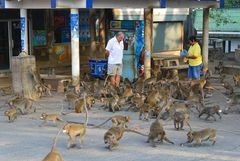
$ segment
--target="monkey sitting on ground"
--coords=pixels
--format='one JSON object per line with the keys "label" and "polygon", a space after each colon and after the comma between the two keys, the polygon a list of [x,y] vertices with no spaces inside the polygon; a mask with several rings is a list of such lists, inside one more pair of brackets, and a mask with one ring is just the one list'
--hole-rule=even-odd
{"label": "monkey sitting on ground", "polygon": [[111,150],[115,147],[118,146],[118,142],[123,136],[124,132],[131,132],[139,134],[143,136],[148,136],[146,135],[134,130],[128,129],[117,127],[113,127],[109,129],[104,135],[104,143],[109,145],[106,147],[110,150]]}
{"label": "monkey sitting on ground", "polygon": [[116,115],[114,116],[113,116],[109,118],[105,121],[99,125],[98,125],[95,127],[99,127],[103,125],[110,120],[112,121],[113,125],[113,127],[117,127],[121,124],[123,128],[127,128],[126,122],[127,123],[129,123],[131,119],[131,118],[130,116]]}
{"label": "monkey sitting on ground", "polygon": [[93,96],[86,96],[86,101],[87,107],[89,110],[91,106],[92,108],[93,104],[95,104],[95,100]]}
{"label": "monkey sitting on ground", "polygon": [[235,86],[240,86],[240,74],[234,74],[233,77],[234,82]]}
{"label": "monkey sitting on ground", "polygon": [[205,114],[208,116],[204,119],[207,120],[210,116],[214,118],[215,122],[216,120],[216,119],[214,115],[215,114],[217,114],[221,120],[221,115],[219,114],[223,111],[221,110],[219,105],[214,105],[216,106],[208,107],[204,108],[199,115],[199,119],[203,114]]}
{"label": "monkey sitting on ground", "polygon": [[123,98],[125,98],[127,100],[134,95],[133,92],[133,91],[130,85],[126,85],[126,89],[125,87],[122,97]]}
{"label": "monkey sitting on ground", "polygon": [[76,101],[79,99],[79,96],[73,93],[68,93],[66,94],[65,95],[65,101],[67,101],[69,106],[69,109],[72,108],[76,107],[75,106]]}
{"label": "monkey sitting on ground", "polygon": [[69,137],[68,143],[67,147],[68,149],[76,145],[75,143],[77,135],[78,136],[80,137],[80,149],[82,144],[83,144],[83,140],[86,134],[87,127],[88,121],[88,112],[86,104],[86,95],[84,92],[84,106],[86,114],[85,124],[84,122],[84,124],[80,123],[68,123],[64,125],[63,129],[63,133],[66,133]]}
{"label": "monkey sitting on ground", "polygon": [[191,130],[191,127],[189,123],[189,114],[184,112],[175,112],[173,116],[174,124],[175,129],[178,130],[182,130],[185,123],[186,124],[187,124]]}
{"label": "monkey sitting on ground", "polygon": [[212,141],[212,145],[214,145],[216,141],[216,130],[212,128],[208,128],[204,129],[200,131],[196,131],[192,132],[193,131],[188,132],[187,137],[188,141],[186,143],[182,143],[180,144],[181,146],[185,145],[189,143],[193,143],[191,142],[196,141],[196,143],[192,145],[194,146],[198,146],[201,145],[202,141],[206,141],[208,140]]}
{"label": "monkey sitting on ground", "polygon": [[4,112],[4,115],[8,117],[8,121],[11,122],[13,122],[17,117],[17,112],[16,108],[11,108],[13,109],[10,109]]}
{"label": "monkey sitting on ground", "polygon": [[40,119],[43,120],[44,120],[41,125],[38,126],[44,126],[42,125],[47,123],[47,121],[51,121],[56,125],[57,125],[56,122],[57,121],[63,122],[63,120],[61,119],[59,114],[48,114],[44,112],[43,114],[42,112]]}
{"label": "monkey sitting on ground", "polygon": [[63,128],[61,128],[58,133],[54,139],[54,140],[51,150],[47,155],[42,161],[64,161],[61,155],[58,150],[57,151],[56,144],[57,138],[60,133],[62,129]]}
{"label": "monkey sitting on ground", "polygon": [[150,132],[149,133],[147,142],[151,143],[153,147],[156,147],[155,140],[160,138],[160,141],[163,142],[163,140],[164,140],[169,143],[174,144],[173,142],[169,140],[166,136],[166,134],[161,123],[160,122],[158,118],[151,124],[150,128]]}

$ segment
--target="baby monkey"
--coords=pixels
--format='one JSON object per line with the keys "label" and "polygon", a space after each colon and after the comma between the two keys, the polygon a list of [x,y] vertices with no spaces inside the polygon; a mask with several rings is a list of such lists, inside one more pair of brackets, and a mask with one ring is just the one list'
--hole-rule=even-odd
{"label": "baby monkey", "polygon": [[215,122],[216,120],[216,119],[214,115],[215,114],[217,114],[221,120],[221,115],[219,114],[223,111],[221,110],[219,105],[214,105],[216,106],[208,107],[204,108],[199,115],[199,119],[203,114],[205,114],[208,116],[204,119],[207,120],[210,116],[214,118]]}
{"label": "baby monkey", "polygon": [[56,125],[57,125],[56,122],[58,121],[62,122],[64,121],[60,118],[59,114],[48,114],[44,112],[43,114],[42,112],[40,119],[43,120],[44,120],[41,125],[38,126],[42,126],[42,125],[47,123],[47,121],[51,121]]}
{"label": "baby monkey", "polygon": [[191,127],[189,123],[189,114],[184,112],[175,112],[173,116],[174,124],[175,129],[178,130],[182,130],[185,123],[186,124],[187,124],[191,130]]}
{"label": "baby monkey", "polygon": [[13,122],[17,117],[17,112],[16,108],[12,108],[4,112],[4,115],[8,117],[8,121],[11,122]]}
{"label": "baby monkey", "polygon": [[206,141],[208,140],[212,141],[212,145],[214,145],[216,141],[216,130],[212,128],[208,128],[204,129],[200,131],[196,131],[192,132],[193,131],[188,132],[187,137],[188,141],[186,143],[182,143],[180,144],[181,146],[185,145],[189,143],[193,143],[191,142],[196,141],[196,143],[192,145],[194,146],[198,146],[201,145],[202,141]]}
{"label": "baby monkey", "polygon": [[113,127],[109,129],[104,135],[104,143],[109,145],[106,147],[111,151],[113,148],[119,145],[118,142],[123,136],[124,132],[131,132],[139,134],[143,136],[148,136],[146,135],[134,130],[128,129],[117,127]]}
{"label": "baby monkey", "polygon": [[114,116],[113,116],[109,118],[105,121],[104,122],[97,126],[95,127],[99,127],[103,125],[109,121],[110,120],[112,121],[113,125],[113,127],[116,127],[120,125],[121,124],[123,128],[127,128],[128,126],[127,127],[126,123],[129,123],[131,119],[131,118],[130,116],[116,115]]}

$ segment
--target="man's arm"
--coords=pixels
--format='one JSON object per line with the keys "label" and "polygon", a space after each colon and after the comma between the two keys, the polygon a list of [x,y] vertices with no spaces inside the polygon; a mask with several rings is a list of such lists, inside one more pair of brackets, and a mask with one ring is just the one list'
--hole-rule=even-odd
{"label": "man's arm", "polygon": [[107,59],[107,57],[108,57],[110,53],[109,50],[106,49],[105,55]]}
{"label": "man's arm", "polygon": [[196,59],[197,57],[193,55],[192,56],[188,56],[185,58],[192,59]]}

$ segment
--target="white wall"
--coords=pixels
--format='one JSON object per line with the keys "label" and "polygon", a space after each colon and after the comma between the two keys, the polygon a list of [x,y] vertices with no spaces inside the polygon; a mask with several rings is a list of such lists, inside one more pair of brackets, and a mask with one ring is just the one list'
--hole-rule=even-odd
{"label": "white wall", "polygon": [[239,48],[238,47],[239,44],[240,46],[240,39],[238,40],[231,40],[231,52],[235,52],[235,49]]}

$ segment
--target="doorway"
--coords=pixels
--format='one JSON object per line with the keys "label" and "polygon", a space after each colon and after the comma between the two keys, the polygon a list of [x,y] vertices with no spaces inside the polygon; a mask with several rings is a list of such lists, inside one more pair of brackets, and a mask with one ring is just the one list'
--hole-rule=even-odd
{"label": "doorway", "polygon": [[10,59],[12,56],[16,56],[20,53],[21,47],[21,36],[20,25],[20,21],[18,20],[8,20],[4,21],[0,21],[0,70],[8,70],[11,68]]}
{"label": "doorway", "polygon": [[0,70],[9,69],[10,65],[9,58],[9,43],[8,22],[0,22]]}

